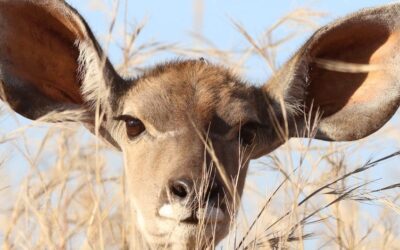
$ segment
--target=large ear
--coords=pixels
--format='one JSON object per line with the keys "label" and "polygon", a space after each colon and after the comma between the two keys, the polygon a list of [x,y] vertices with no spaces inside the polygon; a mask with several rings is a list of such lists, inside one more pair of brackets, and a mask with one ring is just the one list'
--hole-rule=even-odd
{"label": "large ear", "polygon": [[[109,61],[104,55],[88,26],[81,16],[65,2],[60,0],[0,0],[0,81],[2,89],[2,99],[10,104],[15,111],[30,119],[37,119],[49,113],[77,109],[86,110],[93,115],[87,122],[91,127],[94,123],[93,104],[99,101],[101,109],[105,112],[109,112],[113,93],[124,83],[120,76],[116,73]],[[111,137],[107,139],[115,145]]]}
{"label": "large ear", "polygon": [[[320,120],[317,126],[316,138],[327,140],[344,141],[360,139],[376,131],[390,119],[397,109],[400,103],[400,4],[393,4],[382,7],[363,10],[333,23],[318,30],[311,38],[279,72],[261,89],[278,104],[282,99],[289,120],[292,136],[299,132],[302,137],[307,125],[303,114],[314,119],[318,112]],[[295,124],[291,123],[294,119]]]}

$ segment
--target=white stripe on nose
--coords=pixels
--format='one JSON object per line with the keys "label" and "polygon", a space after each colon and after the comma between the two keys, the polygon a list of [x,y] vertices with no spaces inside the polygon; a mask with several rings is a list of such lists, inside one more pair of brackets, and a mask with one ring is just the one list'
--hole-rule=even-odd
{"label": "white stripe on nose", "polygon": [[192,213],[191,209],[181,205],[182,204],[164,204],[159,210],[159,215],[162,217],[175,220],[177,221],[181,221],[187,219],[191,217]]}

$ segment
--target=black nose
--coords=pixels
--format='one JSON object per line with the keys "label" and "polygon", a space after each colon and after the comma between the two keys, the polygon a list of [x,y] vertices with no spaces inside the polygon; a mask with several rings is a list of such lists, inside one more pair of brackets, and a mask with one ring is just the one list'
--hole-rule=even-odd
{"label": "black nose", "polygon": [[223,192],[222,186],[217,182],[215,181],[211,183],[210,184],[207,189],[207,191],[205,197],[205,201],[214,202],[220,202],[220,200],[218,199],[222,198]]}
{"label": "black nose", "polygon": [[172,182],[171,183],[169,187],[169,191],[172,199],[173,198],[182,201],[186,200],[191,195],[193,187],[193,182],[186,179],[179,179]]}
{"label": "black nose", "polygon": [[203,204],[211,203],[213,204],[220,203],[223,196],[223,189],[221,185],[216,181],[209,183],[204,187],[203,192],[201,187],[198,187],[198,190],[194,190],[196,189],[193,181],[189,179],[185,178],[181,178],[170,182],[169,189],[169,198],[173,199],[173,201],[184,202],[192,204],[198,204],[196,203]]}

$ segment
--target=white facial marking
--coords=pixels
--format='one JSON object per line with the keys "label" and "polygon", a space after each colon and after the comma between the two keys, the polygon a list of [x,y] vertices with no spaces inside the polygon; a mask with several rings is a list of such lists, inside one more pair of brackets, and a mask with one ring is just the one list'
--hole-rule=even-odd
{"label": "white facial marking", "polygon": [[156,130],[153,132],[155,137],[159,139],[164,139],[174,137],[181,135],[185,133],[186,129],[182,129],[178,130],[174,130],[162,132]]}
{"label": "white facial marking", "polygon": [[164,205],[160,208],[159,213],[159,215],[166,218],[170,218],[170,219],[174,218],[174,211],[172,205]]}
{"label": "white facial marking", "polygon": [[191,217],[191,209],[179,204],[164,204],[159,210],[159,215],[162,217],[175,220],[178,221],[184,220]]}

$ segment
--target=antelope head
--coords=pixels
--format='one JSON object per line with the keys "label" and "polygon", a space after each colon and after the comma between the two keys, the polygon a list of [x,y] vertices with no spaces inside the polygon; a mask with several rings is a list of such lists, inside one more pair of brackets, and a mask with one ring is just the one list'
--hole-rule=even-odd
{"label": "antelope head", "polygon": [[[398,108],[400,97],[399,90],[400,4],[360,11],[320,29],[311,38],[264,86],[256,87],[240,79],[224,67],[212,64],[204,60],[184,60],[165,63],[149,69],[143,74],[129,78],[120,77],[103,52],[87,24],[77,11],[62,0],[0,0],[0,66],[1,98],[20,114],[34,120],[50,114],[62,114],[66,120],[77,120],[76,113],[84,114],[80,120],[91,130],[109,142],[123,154],[132,211],[136,217],[136,225],[147,245],[153,247],[190,248],[214,245],[226,236],[244,185],[249,162],[271,152],[292,137],[312,136],[321,140],[344,141],[360,139],[374,132],[386,123]],[[367,69],[352,71],[342,65],[369,65]]]}

